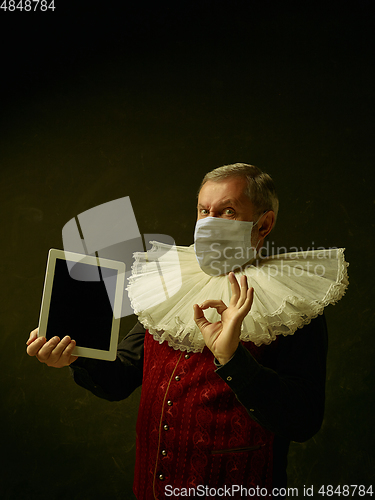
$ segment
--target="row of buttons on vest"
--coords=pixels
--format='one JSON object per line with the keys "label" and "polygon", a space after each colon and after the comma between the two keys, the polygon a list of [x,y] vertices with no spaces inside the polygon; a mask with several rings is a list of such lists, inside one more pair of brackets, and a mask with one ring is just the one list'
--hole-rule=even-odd
{"label": "row of buttons on vest", "polygon": [[[161,454],[163,457],[167,456],[168,452],[164,448],[161,452]],[[163,474],[159,474],[158,478],[162,481],[166,478],[165,477]],[[168,432],[169,428],[168,424],[164,424],[163,429]],[[177,376],[176,374],[175,379],[177,382],[181,380],[181,378],[178,374]],[[174,403],[170,400],[168,400],[167,403],[168,406],[172,406],[173,404]],[[185,359],[189,359],[190,357],[190,355],[189,354],[185,354]]]}
{"label": "row of buttons on vest", "polygon": [[[175,380],[178,381],[182,380],[181,379],[181,378],[178,374],[176,377],[175,375]],[[185,354],[185,359],[189,359],[190,357],[190,355],[189,354]],[[168,403],[169,405],[169,402]]]}

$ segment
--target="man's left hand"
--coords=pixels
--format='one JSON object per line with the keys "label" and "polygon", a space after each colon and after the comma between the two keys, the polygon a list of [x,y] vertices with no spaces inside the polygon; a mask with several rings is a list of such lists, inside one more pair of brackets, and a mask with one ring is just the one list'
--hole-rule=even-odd
{"label": "man's left hand", "polygon": [[[200,306],[196,304],[193,306],[194,310],[194,319],[202,334],[206,344],[220,364],[224,364],[229,361],[234,354],[238,346],[240,340],[241,326],[243,320],[250,310],[253,302],[253,288],[248,288],[247,277],[243,274],[240,280],[241,288],[233,272],[228,275],[231,286],[232,296],[228,308],[222,300],[206,300]],[[221,316],[221,320],[211,324],[205,317],[203,310],[214,307]]]}

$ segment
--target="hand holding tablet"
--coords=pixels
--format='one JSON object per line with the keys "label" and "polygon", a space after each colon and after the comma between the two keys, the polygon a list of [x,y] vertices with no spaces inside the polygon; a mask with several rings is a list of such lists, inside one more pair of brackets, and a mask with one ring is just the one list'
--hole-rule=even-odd
{"label": "hand holding tablet", "polygon": [[54,337],[48,341],[45,337],[38,337],[38,328],[30,332],[30,336],[27,342],[27,354],[30,356],[36,356],[39,361],[44,363],[51,367],[60,368],[68,366],[76,360],[79,356],[73,356],[72,352],[76,346],[75,340],[71,340],[69,336],[64,337],[61,341],[58,337]]}
{"label": "hand holding tablet", "polygon": [[116,357],[122,300],[125,283],[125,263],[58,250],[51,249],[49,254],[40,315],[39,328],[31,332],[28,342],[28,354],[51,366],[67,366],[79,356],[113,361]]}

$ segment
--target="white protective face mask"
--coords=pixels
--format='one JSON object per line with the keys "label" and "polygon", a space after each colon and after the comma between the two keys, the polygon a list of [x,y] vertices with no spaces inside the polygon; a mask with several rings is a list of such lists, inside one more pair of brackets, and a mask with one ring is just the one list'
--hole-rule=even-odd
{"label": "white protective face mask", "polygon": [[231,271],[255,259],[257,251],[251,244],[251,237],[252,229],[259,221],[263,213],[256,223],[251,222],[233,220],[217,217],[206,217],[197,221],[195,229],[194,240],[194,246],[195,252],[199,265],[204,272],[212,276],[217,276],[227,274]]}

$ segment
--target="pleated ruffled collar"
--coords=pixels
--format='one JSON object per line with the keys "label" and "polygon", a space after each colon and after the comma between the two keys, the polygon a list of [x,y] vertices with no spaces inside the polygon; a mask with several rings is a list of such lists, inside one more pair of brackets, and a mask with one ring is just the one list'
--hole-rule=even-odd
{"label": "pleated ruffled collar", "polygon": [[[279,335],[291,335],[322,313],[326,306],[338,302],[345,293],[348,283],[347,266],[344,256],[344,249],[321,249],[302,252],[293,252],[259,259],[255,261],[243,271],[235,272],[238,280],[240,274],[246,274],[249,286],[254,287],[254,300],[251,310],[243,321],[240,339],[244,341],[252,341],[256,345],[269,344]],[[166,341],[175,349],[191,352],[201,352],[205,345],[203,337],[193,318],[193,304],[199,304],[208,299],[220,299],[228,305],[231,297],[231,287],[227,276],[210,277],[200,269],[194,251],[194,247],[172,246],[152,241],[153,246],[150,252],[139,252],[134,254],[135,260],[127,289],[132,306],[139,320],[159,343]],[[210,322],[218,321],[220,317],[215,309],[209,309],[204,311],[206,317]]]}

